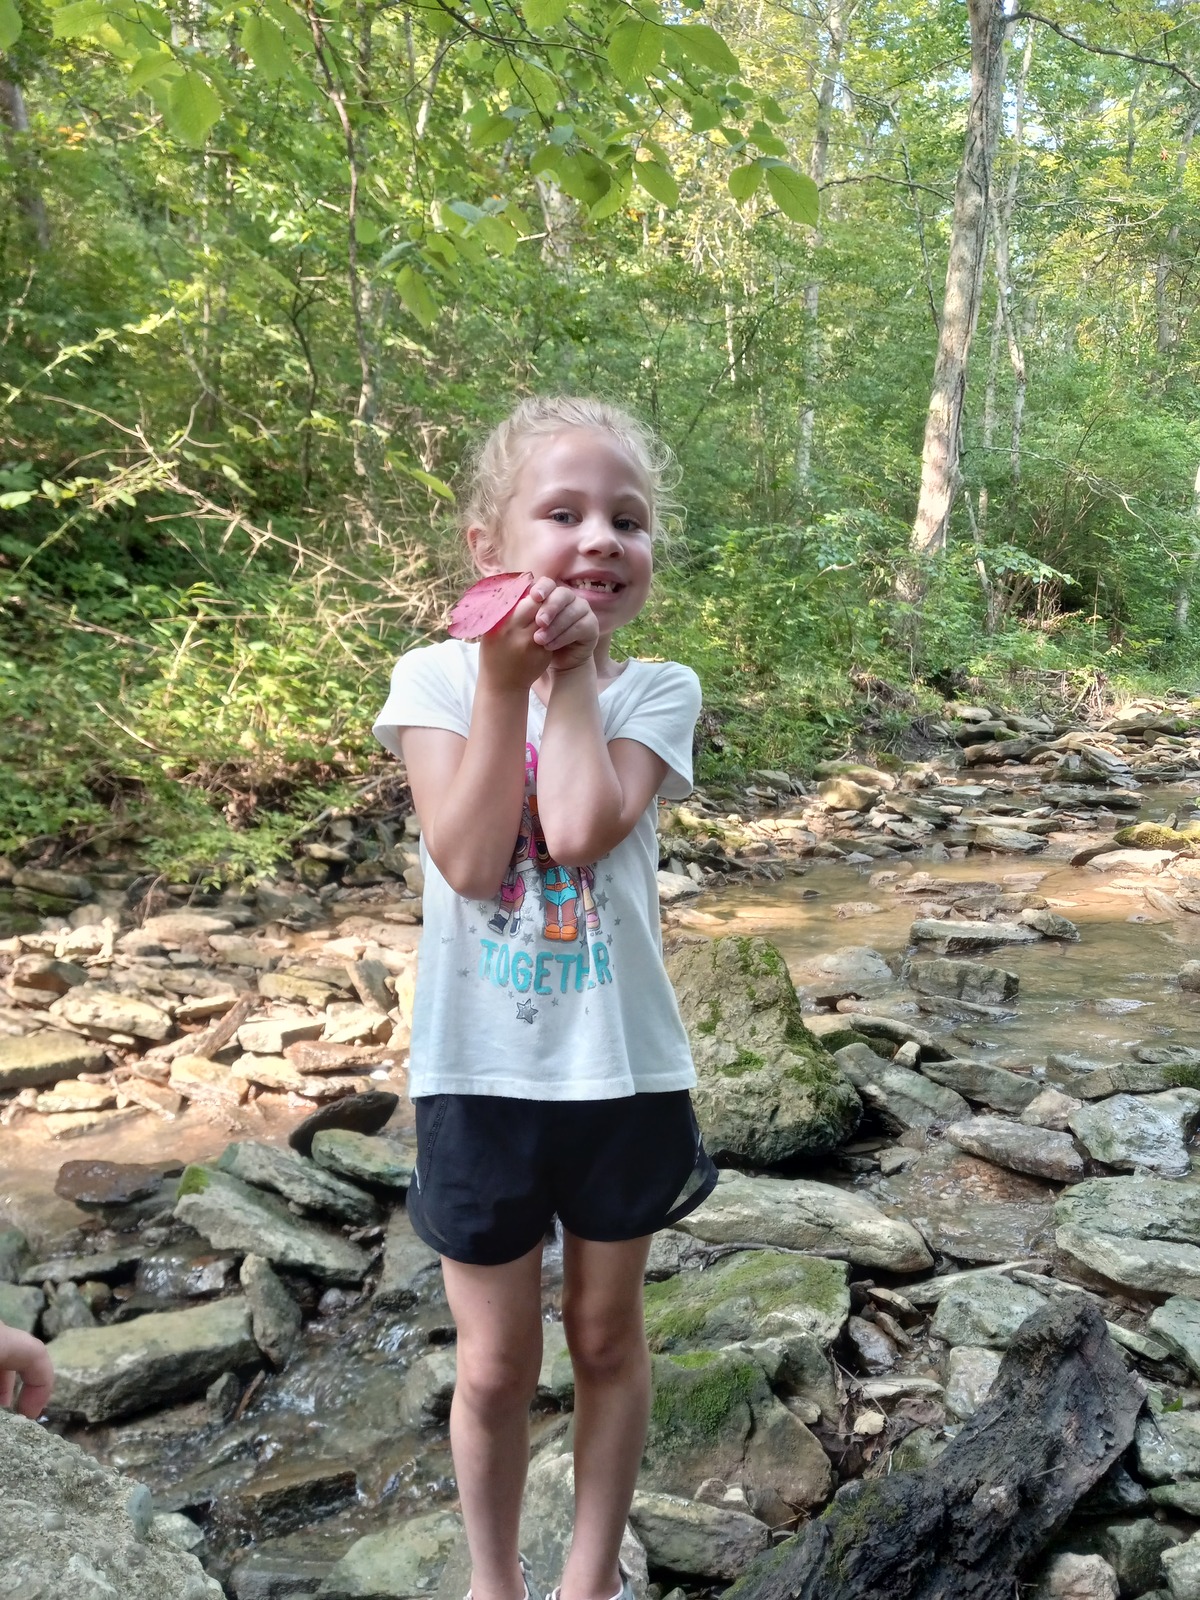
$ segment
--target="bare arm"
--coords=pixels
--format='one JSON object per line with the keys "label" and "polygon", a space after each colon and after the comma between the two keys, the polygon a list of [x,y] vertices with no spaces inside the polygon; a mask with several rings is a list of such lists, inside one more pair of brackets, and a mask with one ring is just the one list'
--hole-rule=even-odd
{"label": "bare arm", "polygon": [[594,664],[589,660],[577,668],[555,672],[539,756],[538,775],[538,813],[550,856],[563,865],[594,863],[628,836],[661,784],[668,767],[663,759],[635,739],[605,741]]}

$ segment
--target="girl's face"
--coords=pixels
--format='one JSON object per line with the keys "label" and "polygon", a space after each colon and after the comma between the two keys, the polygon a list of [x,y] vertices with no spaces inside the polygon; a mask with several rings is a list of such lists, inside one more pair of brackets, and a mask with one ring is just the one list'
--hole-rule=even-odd
{"label": "girl's face", "polygon": [[589,601],[604,638],[636,617],[647,600],[652,575],[651,490],[642,468],[606,430],[569,428],[555,434],[532,439],[518,473],[497,540],[489,540],[483,530],[471,529],[468,536],[478,565],[484,573],[526,570],[578,590]]}

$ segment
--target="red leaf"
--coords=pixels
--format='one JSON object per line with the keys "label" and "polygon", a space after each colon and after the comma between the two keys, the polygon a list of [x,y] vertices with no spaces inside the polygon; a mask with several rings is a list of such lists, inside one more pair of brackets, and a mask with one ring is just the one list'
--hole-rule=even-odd
{"label": "red leaf", "polygon": [[505,619],[529,590],[533,582],[533,575],[530,571],[489,576],[479,580],[463,594],[452,609],[448,631],[451,638],[473,640],[489,632]]}

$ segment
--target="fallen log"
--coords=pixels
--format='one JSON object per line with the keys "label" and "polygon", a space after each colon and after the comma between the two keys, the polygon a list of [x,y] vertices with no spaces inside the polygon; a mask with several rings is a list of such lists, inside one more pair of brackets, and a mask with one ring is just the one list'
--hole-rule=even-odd
{"label": "fallen log", "polygon": [[1096,1308],[1078,1297],[1064,1295],[1030,1317],[1015,1336],[988,1400],[935,1462],[922,1470],[846,1485],[825,1513],[790,1540],[759,1558],[722,1600],[946,1600],[1012,1600],[1016,1582],[1072,1510],[1128,1447],[1146,1394],[1138,1376],[1127,1372]]}

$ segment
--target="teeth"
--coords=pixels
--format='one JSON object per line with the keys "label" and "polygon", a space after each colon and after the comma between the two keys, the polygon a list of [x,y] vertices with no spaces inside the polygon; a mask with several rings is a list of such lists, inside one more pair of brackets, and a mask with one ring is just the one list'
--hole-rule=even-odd
{"label": "teeth", "polygon": [[586,589],[603,592],[616,592],[616,584],[590,580],[575,580],[571,586],[577,589]]}

